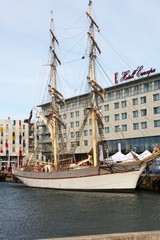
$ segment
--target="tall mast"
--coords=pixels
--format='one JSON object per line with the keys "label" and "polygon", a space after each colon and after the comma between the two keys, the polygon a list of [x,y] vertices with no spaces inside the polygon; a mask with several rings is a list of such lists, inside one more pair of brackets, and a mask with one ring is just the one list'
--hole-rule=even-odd
{"label": "tall mast", "polygon": [[99,165],[97,150],[98,128],[97,124],[98,118],[100,118],[98,106],[98,97],[99,95],[102,99],[103,97],[103,89],[96,83],[95,68],[95,62],[97,51],[98,51],[100,55],[101,52],[94,38],[94,28],[96,27],[99,32],[99,28],[94,20],[92,16],[93,7],[92,6],[92,0],[89,0],[89,13],[90,14],[86,13],[90,21],[90,25],[88,34],[90,39],[90,44],[89,63],[89,76],[87,77],[89,84],[91,87],[91,91],[92,95],[91,100],[91,106],[90,111],[91,109],[92,128],[92,137],[93,159],[94,165],[95,167]]}
{"label": "tall mast", "polygon": [[58,158],[58,141],[57,143],[58,136],[57,138],[58,125],[59,123],[63,124],[59,118],[59,110],[57,100],[58,98],[59,102],[64,102],[64,99],[62,95],[58,92],[57,88],[56,77],[56,70],[57,64],[61,64],[60,60],[59,60],[55,51],[55,43],[59,44],[58,43],[58,41],[56,38],[54,34],[54,23],[52,15],[51,17],[51,27],[50,31],[51,35],[51,44],[50,48],[51,56],[51,64],[50,62],[51,70],[51,83],[49,86],[49,92],[51,96],[51,115],[52,135],[51,133],[52,139],[52,148],[53,152],[54,164],[55,170],[57,170]]}

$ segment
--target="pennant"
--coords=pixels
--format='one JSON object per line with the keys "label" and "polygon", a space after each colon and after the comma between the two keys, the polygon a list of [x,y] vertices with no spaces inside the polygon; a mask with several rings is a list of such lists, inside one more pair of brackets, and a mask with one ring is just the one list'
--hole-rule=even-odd
{"label": "pennant", "polygon": [[32,118],[32,111],[31,109],[30,115],[28,121],[28,123],[30,123]]}

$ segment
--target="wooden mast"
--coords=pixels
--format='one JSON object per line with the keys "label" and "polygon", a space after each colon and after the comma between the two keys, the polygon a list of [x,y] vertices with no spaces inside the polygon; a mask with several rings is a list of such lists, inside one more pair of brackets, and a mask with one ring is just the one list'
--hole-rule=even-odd
{"label": "wooden mast", "polygon": [[[58,45],[58,42],[54,34],[54,24],[53,17],[51,17],[51,30],[50,28],[51,36],[51,44],[50,48],[51,56],[51,85],[49,85],[49,91],[51,95],[51,113],[52,131],[52,135],[51,133],[52,139],[52,148],[53,152],[54,164],[55,170],[57,170],[58,154],[58,150],[57,149],[58,145],[57,138],[57,130],[58,124],[56,116],[58,113],[58,108],[56,100],[56,97],[53,90],[57,88],[56,79],[56,69],[57,63],[61,64],[55,52],[55,41]],[[51,13],[52,15],[52,12]]]}
{"label": "wooden mast", "polygon": [[89,64],[89,75],[87,78],[89,83],[91,87],[92,96],[91,101],[91,106],[90,111],[91,109],[92,128],[92,138],[93,158],[93,162],[95,167],[99,165],[99,163],[97,151],[97,137],[98,133],[97,122],[98,114],[99,116],[98,104],[97,94],[102,96],[101,92],[103,92],[103,91],[100,86],[96,83],[95,69],[95,65],[96,51],[97,51],[97,49],[100,54],[101,52],[95,40],[94,39],[94,27],[96,27],[99,32],[99,28],[94,20],[92,16],[92,10],[93,12],[92,5],[92,0],[89,0],[89,4],[90,10],[89,8],[89,13],[90,14],[86,13],[90,21],[90,26],[88,34],[90,39],[90,43]]}

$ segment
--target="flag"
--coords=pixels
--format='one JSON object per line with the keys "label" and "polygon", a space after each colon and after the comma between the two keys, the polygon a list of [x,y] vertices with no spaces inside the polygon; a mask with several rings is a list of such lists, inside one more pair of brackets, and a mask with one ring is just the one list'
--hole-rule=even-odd
{"label": "flag", "polygon": [[20,147],[19,154],[20,158],[23,154],[22,153],[22,149]]}
{"label": "flag", "polygon": [[20,132],[19,139],[20,142],[22,140],[22,136]]}
{"label": "flag", "polygon": [[23,150],[26,146],[25,140],[24,139],[23,142]]}
{"label": "flag", "polygon": [[6,150],[6,157],[9,156],[9,150]]}
{"label": "flag", "polygon": [[30,124],[32,117],[32,109],[31,111],[28,119],[24,119],[24,123],[26,123]]}
{"label": "flag", "polygon": [[28,123],[30,123],[32,118],[32,111],[31,109],[30,115],[28,121]]}
{"label": "flag", "polygon": [[8,140],[6,140],[5,146],[8,150]]}

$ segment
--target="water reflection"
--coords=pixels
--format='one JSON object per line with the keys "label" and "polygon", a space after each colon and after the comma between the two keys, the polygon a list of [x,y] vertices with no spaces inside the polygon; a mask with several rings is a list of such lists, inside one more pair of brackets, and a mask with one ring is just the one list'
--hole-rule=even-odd
{"label": "water reflection", "polygon": [[0,200],[1,216],[0,229],[1,239],[31,239],[72,236],[124,232],[152,230],[159,230],[160,222],[160,195],[155,193],[141,192],[137,192],[132,194],[116,193],[101,193],[62,191],[57,191],[53,190],[28,188],[21,184],[16,184],[0,183]]}

